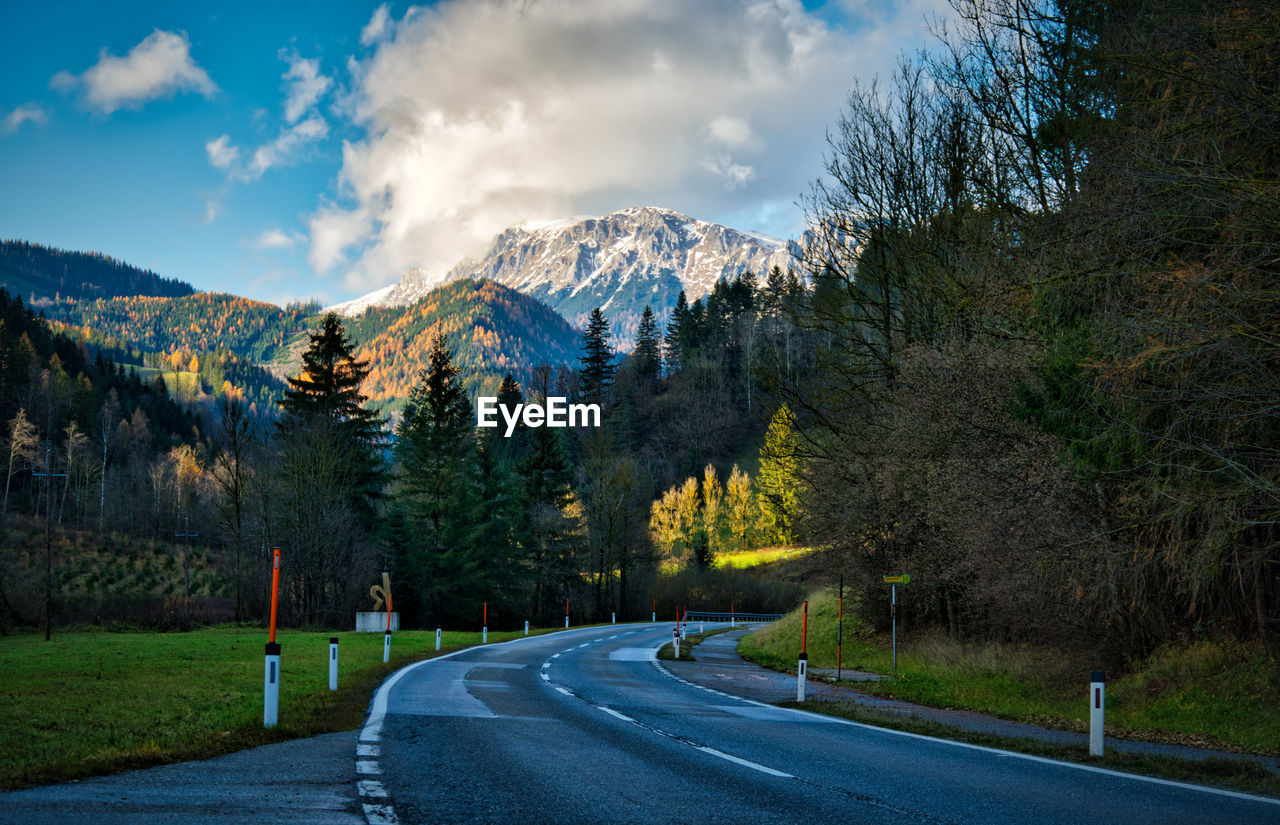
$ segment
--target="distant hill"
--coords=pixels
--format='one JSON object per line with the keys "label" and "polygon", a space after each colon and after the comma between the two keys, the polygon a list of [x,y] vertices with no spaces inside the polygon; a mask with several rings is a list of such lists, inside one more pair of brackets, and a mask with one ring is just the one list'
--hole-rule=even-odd
{"label": "distant hill", "polygon": [[8,240],[0,242],[0,286],[38,308],[55,299],[79,301],[124,296],[180,296],[193,294],[195,288],[186,282],[162,277],[148,270],[143,270],[97,252],[71,252],[22,241]]}
{"label": "distant hill", "polygon": [[534,366],[544,362],[554,365],[577,362],[581,335],[547,304],[488,280],[461,279],[434,289],[408,307],[372,308],[355,318],[343,319],[349,336],[357,345],[358,358],[369,360],[370,373],[363,390],[384,411],[399,412],[426,362],[430,341],[437,331],[444,333],[469,390],[495,391],[503,375],[510,372],[526,387]]}
{"label": "distant hill", "polygon": [[221,293],[200,292],[176,297],[134,296],[70,302],[60,301],[44,307],[47,317],[67,325],[70,333],[89,340],[99,338],[108,345],[154,352],[186,351],[190,352],[227,351],[256,362],[271,361],[288,342],[307,326],[307,319],[317,310],[314,305],[290,305],[284,308],[272,304]]}

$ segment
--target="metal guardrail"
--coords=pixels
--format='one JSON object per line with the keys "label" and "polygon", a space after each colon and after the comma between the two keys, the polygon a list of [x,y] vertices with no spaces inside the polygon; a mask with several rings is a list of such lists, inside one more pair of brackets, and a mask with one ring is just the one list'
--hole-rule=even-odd
{"label": "metal guardrail", "polygon": [[685,618],[690,621],[754,623],[771,622],[781,619],[784,614],[751,613],[733,612],[735,613],[723,612],[689,611]]}

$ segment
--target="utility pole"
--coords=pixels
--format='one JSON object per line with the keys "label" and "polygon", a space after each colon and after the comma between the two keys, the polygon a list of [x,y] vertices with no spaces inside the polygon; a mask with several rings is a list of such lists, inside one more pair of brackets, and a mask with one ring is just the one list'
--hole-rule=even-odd
{"label": "utility pole", "polygon": [[184,514],[184,532],[175,532],[173,536],[184,538],[184,609],[189,606],[189,538],[194,537],[198,537],[199,534],[190,532],[189,525],[189,515]]}
{"label": "utility pole", "polygon": [[32,473],[33,477],[44,477],[46,508],[46,583],[45,606],[45,640],[49,641],[51,637],[52,581],[51,546],[51,506],[52,498],[50,479],[54,477],[66,477],[65,473],[55,474],[51,472],[51,443],[46,438],[45,464],[45,473]]}

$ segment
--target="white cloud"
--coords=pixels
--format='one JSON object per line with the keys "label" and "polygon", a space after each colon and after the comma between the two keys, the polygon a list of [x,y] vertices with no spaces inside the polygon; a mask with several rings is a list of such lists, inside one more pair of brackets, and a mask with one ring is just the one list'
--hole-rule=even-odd
{"label": "white cloud", "polygon": [[290,249],[306,239],[298,232],[287,232],[277,227],[265,231],[253,239],[250,244],[253,248],[264,251]]}
{"label": "white cloud", "polygon": [[72,91],[81,91],[88,106],[104,114],[109,114],[121,108],[139,108],[149,100],[172,95],[179,91],[194,91],[208,97],[219,91],[209,76],[191,57],[189,40],[184,32],[169,32],[156,29],[123,57],[114,56],[102,49],[97,63],[78,76],[64,71],[53,76],[51,87]]}
{"label": "white cloud", "polygon": [[[367,136],[345,145],[339,183],[341,205],[328,204],[313,217],[311,264],[321,273],[345,260],[344,251],[359,249],[346,274],[347,289],[367,289],[385,284],[409,266],[423,266],[438,276],[511,223],[601,212],[636,204],[668,205],[702,218],[751,213],[750,204],[791,203],[819,171],[826,127],[836,119],[854,77],[888,72],[899,48],[914,48],[927,40],[919,6],[880,8],[883,17],[855,31],[833,27],[791,0],[762,0],[750,4],[699,0],[615,0],[508,3],[501,0],[455,0],[420,9],[397,22],[390,20],[373,55],[353,65],[349,107]],[[799,212],[779,220],[798,226]],[[778,232],[778,225],[745,228]],[[915,33],[904,43],[898,31]],[[341,234],[333,226],[345,214]]]}
{"label": "white cloud", "polygon": [[255,180],[271,168],[291,165],[297,162],[308,146],[327,137],[329,129],[325,120],[318,115],[313,114],[306,119],[290,127],[283,129],[274,141],[260,147],[254,151],[247,168],[239,174],[240,179],[248,181]]}
{"label": "white cloud", "polygon": [[345,210],[330,206],[322,208],[309,219],[308,225],[311,241],[308,253],[308,263],[316,272],[325,273],[344,260],[347,249],[361,242],[371,230],[371,220],[367,212],[361,209]]}
{"label": "white cloud", "polygon": [[360,36],[360,45],[369,46],[384,39],[390,31],[391,22],[388,5],[384,3],[377,8],[369,21],[362,30]]}
{"label": "white cloud", "polygon": [[44,124],[47,119],[45,112],[39,107],[33,104],[25,104],[16,107],[0,120],[0,133],[11,134],[15,132],[25,123]]}
{"label": "white cloud", "polygon": [[749,122],[743,118],[727,116],[721,116],[713,119],[707,126],[707,134],[712,141],[728,147],[750,147],[758,142]]}
{"label": "white cloud", "polygon": [[228,169],[240,158],[240,149],[230,143],[230,137],[225,134],[217,138],[206,142],[205,147],[210,164],[216,168],[224,170]]}
{"label": "white cloud", "polygon": [[333,85],[332,79],[319,73],[320,59],[303,59],[295,53],[282,53],[281,57],[289,63],[289,69],[281,76],[287,83],[285,110],[285,121],[291,125],[296,122],[321,99]]}

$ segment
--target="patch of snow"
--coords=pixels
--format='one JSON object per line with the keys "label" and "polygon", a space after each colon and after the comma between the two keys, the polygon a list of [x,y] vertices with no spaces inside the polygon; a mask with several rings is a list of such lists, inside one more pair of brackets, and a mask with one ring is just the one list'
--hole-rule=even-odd
{"label": "patch of snow", "polygon": [[359,297],[324,308],[322,312],[327,313],[332,312],[347,317],[358,316],[371,306],[378,305],[379,301],[391,292],[398,285],[398,281]]}

